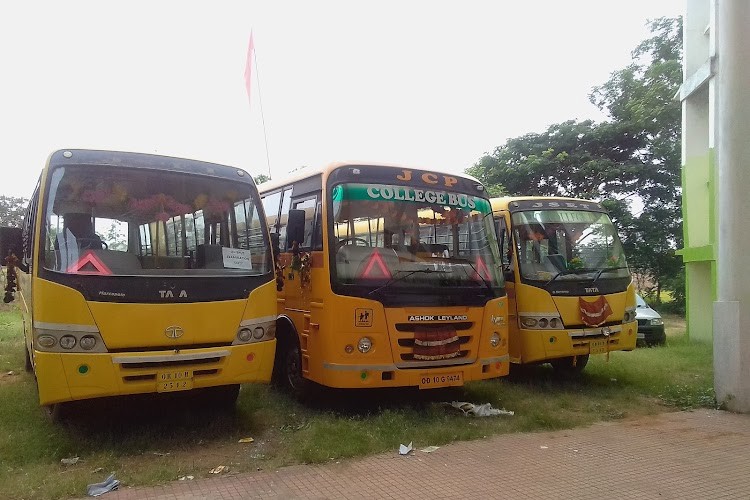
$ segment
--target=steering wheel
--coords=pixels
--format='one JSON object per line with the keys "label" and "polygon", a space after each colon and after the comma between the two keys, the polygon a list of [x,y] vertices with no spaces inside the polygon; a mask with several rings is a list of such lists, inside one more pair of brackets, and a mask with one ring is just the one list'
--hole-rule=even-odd
{"label": "steering wheel", "polygon": [[359,246],[364,246],[369,247],[370,245],[368,241],[362,238],[358,237],[350,237],[352,238],[347,238],[340,240],[337,244],[337,248],[341,248],[342,246],[350,244],[354,242],[360,242],[364,244],[362,245],[356,245]]}

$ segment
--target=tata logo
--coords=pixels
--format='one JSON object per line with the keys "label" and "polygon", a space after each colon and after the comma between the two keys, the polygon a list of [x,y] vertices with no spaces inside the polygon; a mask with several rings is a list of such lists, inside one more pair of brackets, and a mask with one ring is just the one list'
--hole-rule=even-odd
{"label": "tata logo", "polygon": [[[174,293],[170,290],[159,290],[160,297],[163,298],[174,298]],[[178,295],[178,297],[183,298],[187,298],[188,296],[187,292],[185,290],[181,290]]]}
{"label": "tata logo", "polygon": [[183,336],[184,335],[184,331],[181,327],[177,326],[170,326],[165,329],[165,336],[172,339],[177,339]]}
{"label": "tata logo", "polygon": [[599,293],[599,291],[598,287],[586,287],[584,288],[586,293]]}

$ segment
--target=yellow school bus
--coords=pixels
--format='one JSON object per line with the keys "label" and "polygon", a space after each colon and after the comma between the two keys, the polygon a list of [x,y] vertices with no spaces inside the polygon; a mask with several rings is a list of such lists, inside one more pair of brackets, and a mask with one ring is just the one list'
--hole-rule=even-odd
{"label": "yellow school bus", "polygon": [[21,231],[4,230],[2,246],[8,270],[18,287],[8,292],[21,304],[26,349],[26,366],[36,377],[40,403],[59,416],[66,402],[108,396],[201,389],[221,403],[233,405],[242,382],[270,382],[275,350],[276,293],[270,240],[257,189],[250,175],[240,169],[198,161],[146,154],[70,149],[52,153],[32,195]]}
{"label": "yellow school bus", "polygon": [[303,169],[289,178],[258,186],[278,257],[277,272],[278,298],[277,351],[273,378],[299,397],[318,385],[339,388],[416,387],[423,389],[458,386],[468,381],[504,376],[509,372],[507,302],[490,202],[482,185],[473,178],[395,166],[360,163],[336,163],[321,169]]}
{"label": "yellow school bus", "polygon": [[604,207],[595,202],[580,199],[537,197],[505,197],[491,199],[501,241],[509,303],[510,347],[510,361],[517,364],[549,362],[557,370],[564,372],[579,372],[586,366],[590,355],[633,350],[636,345],[637,331],[635,290],[619,236]]}

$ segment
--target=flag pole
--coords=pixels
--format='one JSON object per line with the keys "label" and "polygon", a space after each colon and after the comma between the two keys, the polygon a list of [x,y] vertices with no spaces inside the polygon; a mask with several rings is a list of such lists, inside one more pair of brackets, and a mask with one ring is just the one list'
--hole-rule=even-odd
{"label": "flag pole", "polygon": [[269,179],[271,178],[270,155],[268,145],[267,135],[263,110],[260,83],[259,72],[257,60],[257,56],[254,45],[253,32],[251,31],[248,46],[248,50],[244,75],[245,83],[249,106],[252,104],[251,91],[252,73],[253,61],[255,64],[256,79],[258,90],[258,95],[264,138],[267,162],[268,174]]}
{"label": "flag pole", "polygon": [[260,84],[259,73],[259,69],[257,61],[257,56],[255,50],[253,50],[253,58],[255,62],[256,72],[256,79],[258,88],[259,104],[262,123],[264,136],[265,148],[266,152],[268,173],[269,179],[271,179],[271,173],[270,158],[267,137],[266,129],[263,110]]}

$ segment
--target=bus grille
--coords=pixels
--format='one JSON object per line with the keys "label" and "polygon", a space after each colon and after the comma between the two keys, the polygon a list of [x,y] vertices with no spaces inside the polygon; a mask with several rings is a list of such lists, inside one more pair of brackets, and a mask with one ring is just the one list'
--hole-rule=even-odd
{"label": "bus grille", "polygon": [[456,324],[397,324],[396,329],[401,332],[405,331],[412,334],[407,337],[398,338],[399,353],[401,361],[408,362],[420,362],[420,366],[424,366],[425,362],[438,367],[443,364],[452,364],[470,355],[469,344],[472,336],[466,335],[461,335],[461,330],[468,330],[472,324],[464,322]]}

